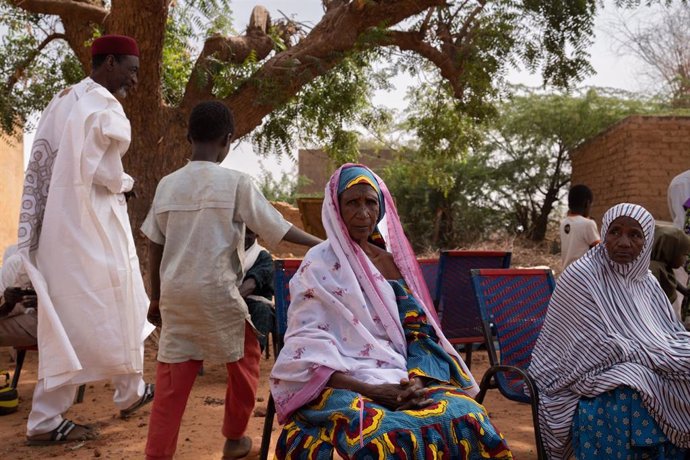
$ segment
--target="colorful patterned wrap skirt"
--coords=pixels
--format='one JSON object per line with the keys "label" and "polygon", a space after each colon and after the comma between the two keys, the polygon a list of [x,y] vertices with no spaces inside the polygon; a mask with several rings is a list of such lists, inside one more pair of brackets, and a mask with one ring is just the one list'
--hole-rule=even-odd
{"label": "colorful patterned wrap skirt", "polygon": [[573,424],[573,447],[577,459],[586,460],[597,458],[635,460],[649,459],[660,460],[681,460],[685,458],[686,450],[675,446],[669,442],[657,423],[642,404],[639,393],[628,387],[620,387],[593,398],[584,398],[580,400]]}
{"label": "colorful patterned wrap skirt", "polygon": [[276,459],[330,459],[335,451],[343,459],[363,460],[398,459],[455,459],[459,460],[500,459],[513,459],[512,455],[503,437],[490,421],[484,408],[461,389],[470,385],[470,380],[457,362],[441,348],[434,330],[428,323],[422,310],[406,288],[404,282],[391,281],[398,300],[399,311],[408,344],[408,371],[410,376],[420,376],[439,382],[427,386],[427,397],[435,402],[423,409],[393,411],[349,390],[325,388],[317,398],[294,413],[281,432],[276,449]]}

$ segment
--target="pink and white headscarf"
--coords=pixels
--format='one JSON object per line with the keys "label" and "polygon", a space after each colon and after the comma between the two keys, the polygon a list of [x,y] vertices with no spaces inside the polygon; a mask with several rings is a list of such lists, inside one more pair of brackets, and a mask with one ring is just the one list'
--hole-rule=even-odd
{"label": "pink and white headscarf", "polygon": [[[407,346],[399,316],[396,297],[391,286],[351,237],[340,215],[338,193],[340,175],[343,170],[361,165],[345,164],[335,172],[326,186],[322,217],[328,239],[310,250],[290,283],[291,304],[288,313],[288,325],[284,346],[272,370],[270,384],[280,422],[284,423],[293,412],[312,400],[321,392],[335,371],[343,372],[366,383],[397,383],[408,376],[406,361]],[[388,249],[413,295],[419,302],[436,332],[444,349],[461,363],[465,373],[472,375],[440,330],[428,291],[413,251],[403,231],[392,197],[382,180],[374,174],[385,202]],[[465,389],[472,397],[479,391],[473,379],[472,386]]]}

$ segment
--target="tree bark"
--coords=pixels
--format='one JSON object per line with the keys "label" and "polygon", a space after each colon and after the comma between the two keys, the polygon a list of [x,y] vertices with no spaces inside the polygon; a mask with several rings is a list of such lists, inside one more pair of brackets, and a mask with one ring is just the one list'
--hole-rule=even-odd
{"label": "tree bark", "polygon": [[[308,35],[286,50],[269,57],[275,48],[269,34],[270,18],[263,7],[255,8],[245,34],[235,37],[211,37],[207,39],[179,107],[167,107],[162,97],[161,68],[165,27],[171,0],[148,0],[144,2],[112,0],[109,10],[104,0],[11,0],[15,6],[34,13],[60,16],[63,25],[65,38],[88,75],[91,59],[89,47],[95,25],[107,33],[125,34],[136,38],[140,51],[139,87],[122,103],[132,126],[132,143],[123,161],[127,172],[135,178],[138,197],[129,201],[129,213],[141,260],[146,261],[146,248],[138,231],[146,215],[159,179],[183,165],[190,152],[186,139],[186,124],[191,109],[200,101],[213,98],[213,81],[199,86],[198,72],[205,72],[211,57],[240,65],[253,50],[259,60],[268,58],[250,79],[224,100],[236,115],[235,139],[244,136],[260,125],[265,117],[279,106],[288,102],[307,84],[330,71],[350,53],[379,46],[395,46],[420,53],[442,67],[444,75],[449,79],[453,74],[446,58],[431,46],[423,43],[426,30],[417,31],[414,43],[396,39],[390,28],[404,20],[426,11],[429,19],[429,9],[447,4],[445,0],[403,0],[329,1],[324,16]],[[360,41],[361,37],[374,28],[391,31],[390,37]]]}

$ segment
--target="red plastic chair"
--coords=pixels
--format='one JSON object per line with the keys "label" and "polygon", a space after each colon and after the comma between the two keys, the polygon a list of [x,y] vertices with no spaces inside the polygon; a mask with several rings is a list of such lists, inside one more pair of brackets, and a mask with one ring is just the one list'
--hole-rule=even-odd
{"label": "red plastic chair", "polygon": [[475,295],[472,287],[471,274],[471,269],[494,268],[506,268],[510,267],[511,253],[504,251],[477,251],[445,250],[440,253],[438,284],[435,297],[442,330],[450,343],[456,345],[463,344],[465,348],[467,367],[471,367],[473,344],[484,343],[484,337],[481,318]]}
{"label": "red plastic chair", "polygon": [[430,294],[434,303],[434,309],[437,303],[436,299],[438,277],[439,271],[439,258],[421,258],[417,259],[421,269],[423,277],[427,285]]}

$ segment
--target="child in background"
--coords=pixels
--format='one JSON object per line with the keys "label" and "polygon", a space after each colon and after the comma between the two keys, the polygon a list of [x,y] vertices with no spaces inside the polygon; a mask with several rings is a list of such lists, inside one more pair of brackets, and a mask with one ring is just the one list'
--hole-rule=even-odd
{"label": "child in background", "polygon": [[248,175],[218,166],[228,153],[234,129],[232,114],[221,102],[204,102],[194,108],[189,118],[188,136],[193,154],[189,163],[161,180],[142,230],[149,239],[149,261],[151,284],[150,321],[162,324],[156,373],[158,385],[150,419],[146,451],[146,459],[170,459],[174,457],[181,420],[192,386],[204,360],[226,363],[228,377],[222,433],[226,439],[223,451],[223,459],[243,458],[251,451],[252,440],[244,434],[253,409],[259,374],[260,349],[245,302],[239,291],[243,270],[245,225],[258,230],[261,237],[273,246],[283,239],[310,247],[322,241],[293,226],[266,200]]}
{"label": "child in background", "polygon": [[247,228],[245,233],[244,246],[245,251],[244,266],[245,275],[242,283],[239,288],[240,293],[247,305],[253,324],[260,334],[258,338],[262,353],[267,345],[267,336],[273,329],[275,314],[273,300],[274,290],[273,285],[274,271],[273,260],[269,252],[258,243],[256,235],[251,229]]}
{"label": "child in background", "polygon": [[560,222],[561,258],[563,271],[571,263],[579,258],[589,250],[600,242],[600,236],[595,221],[589,218],[593,199],[592,191],[586,185],[576,185],[570,188],[568,196],[568,204],[569,208],[567,216]]}

